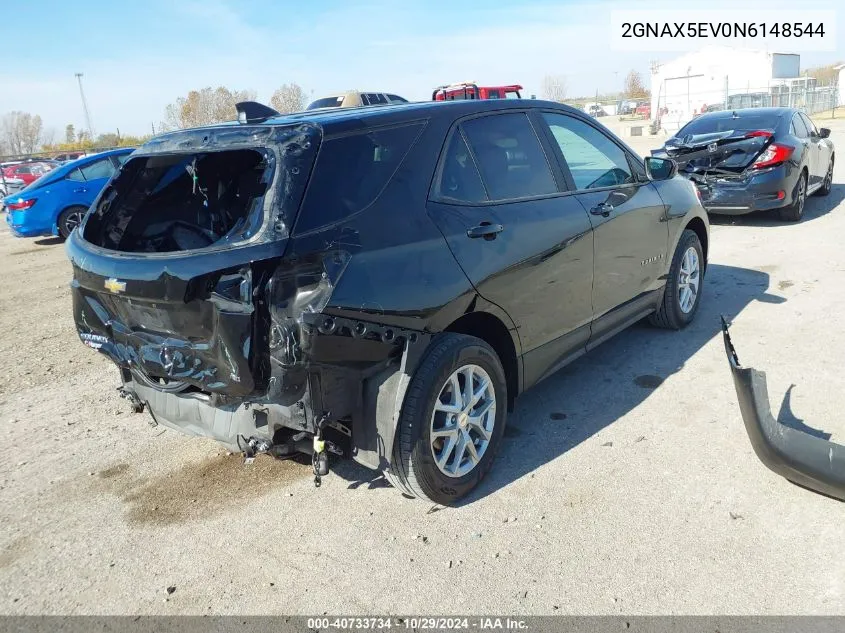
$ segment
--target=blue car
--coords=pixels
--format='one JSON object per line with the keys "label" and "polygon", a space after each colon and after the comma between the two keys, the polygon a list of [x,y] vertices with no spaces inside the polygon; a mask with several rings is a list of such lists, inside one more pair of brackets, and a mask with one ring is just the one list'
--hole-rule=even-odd
{"label": "blue car", "polygon": [[73,229],[80,224],[87,210],[110,179],[129,157],[135,148],[122,148],[84,157],[61,166],[40,178],[19,192],[5,198],[6,220],[13,234],[19,237],[31,237],[47,235],[56,235],[66,239]]}

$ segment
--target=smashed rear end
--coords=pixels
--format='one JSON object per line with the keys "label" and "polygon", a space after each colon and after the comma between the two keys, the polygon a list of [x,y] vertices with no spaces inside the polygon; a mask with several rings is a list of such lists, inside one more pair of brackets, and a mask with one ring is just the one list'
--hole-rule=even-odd
{"label": "smashed rear end", "polygon": [[179,132],[152,140],[135,153],[97,199],[83,225],[67,241],[66,250],[73,267],[72,295],[76,325],[82,342],[112,359],[121,372],[122,394],[139,410],[148,409],[153,421],[193,434],[213,437],[234,449],[247,450],[243,443],[270,440],[279,427],[305,428],[310,422],[298,405],[307,389],[302,360],[307,353],[297,336],[305,314],[320,313],[345,262],[326,251],[322,259],[294,263],[283,260],[289,236],[321,138],[319,125],[300,124],[287,126],[231,126]]}
{"label": "smashed rear end", "polygon": [[679,173],[692,181],[698,190],[703,205],[709,212],[734,215],[783,207],[791,202],[791,191],[784,184],[791,171],[788,161],[794,149],[776,142],[774,127],[753,130],[731,129],[721,131],[681,134],[668,140],[662,149],[652,152],[654,156],[671,158],[678,163]]}

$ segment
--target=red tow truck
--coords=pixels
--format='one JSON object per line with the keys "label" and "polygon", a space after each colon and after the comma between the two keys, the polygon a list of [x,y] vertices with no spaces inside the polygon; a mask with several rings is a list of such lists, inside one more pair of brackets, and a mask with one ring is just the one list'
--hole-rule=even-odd
{"label": "red tow truck", "polygon": [[486,86],[479,86],[474,82],[463,82],[459,83],[439,86],[432,92],[432,101],[460,100],[477,99],[494,99],[521,98],[520,92],[524,88],[520,85]]}

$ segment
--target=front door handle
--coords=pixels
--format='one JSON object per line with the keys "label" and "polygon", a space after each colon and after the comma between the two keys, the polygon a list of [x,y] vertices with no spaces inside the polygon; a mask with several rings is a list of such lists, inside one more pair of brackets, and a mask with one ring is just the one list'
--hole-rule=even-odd
{"label": "front door handle", "polygon": [[502,224],[494,224],[486,221],[480,223],[480,225],[471,228],[467,230],[467,236],[474,239],[479,238],[483,238],[488,241],[495,239],[498,233],[502,232],[504,228]]}
{"label": "front door handle", "polygon": [[590,209],[590,213],[594,215],[600,215],[607,218],[614,209],[613,205],[603,202]]}

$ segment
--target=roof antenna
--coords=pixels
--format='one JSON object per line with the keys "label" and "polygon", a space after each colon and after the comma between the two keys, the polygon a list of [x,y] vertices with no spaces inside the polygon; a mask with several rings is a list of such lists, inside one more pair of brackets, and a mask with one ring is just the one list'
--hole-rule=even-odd
{"label": "roof antenna", "polygon": [[260,123],[265,121],[270,118],[281,116],[279,112],[270,107],[260,103],[251,101],[240,102],[235,105],[238,116],[238,122],[242,124],[251,123]]}

